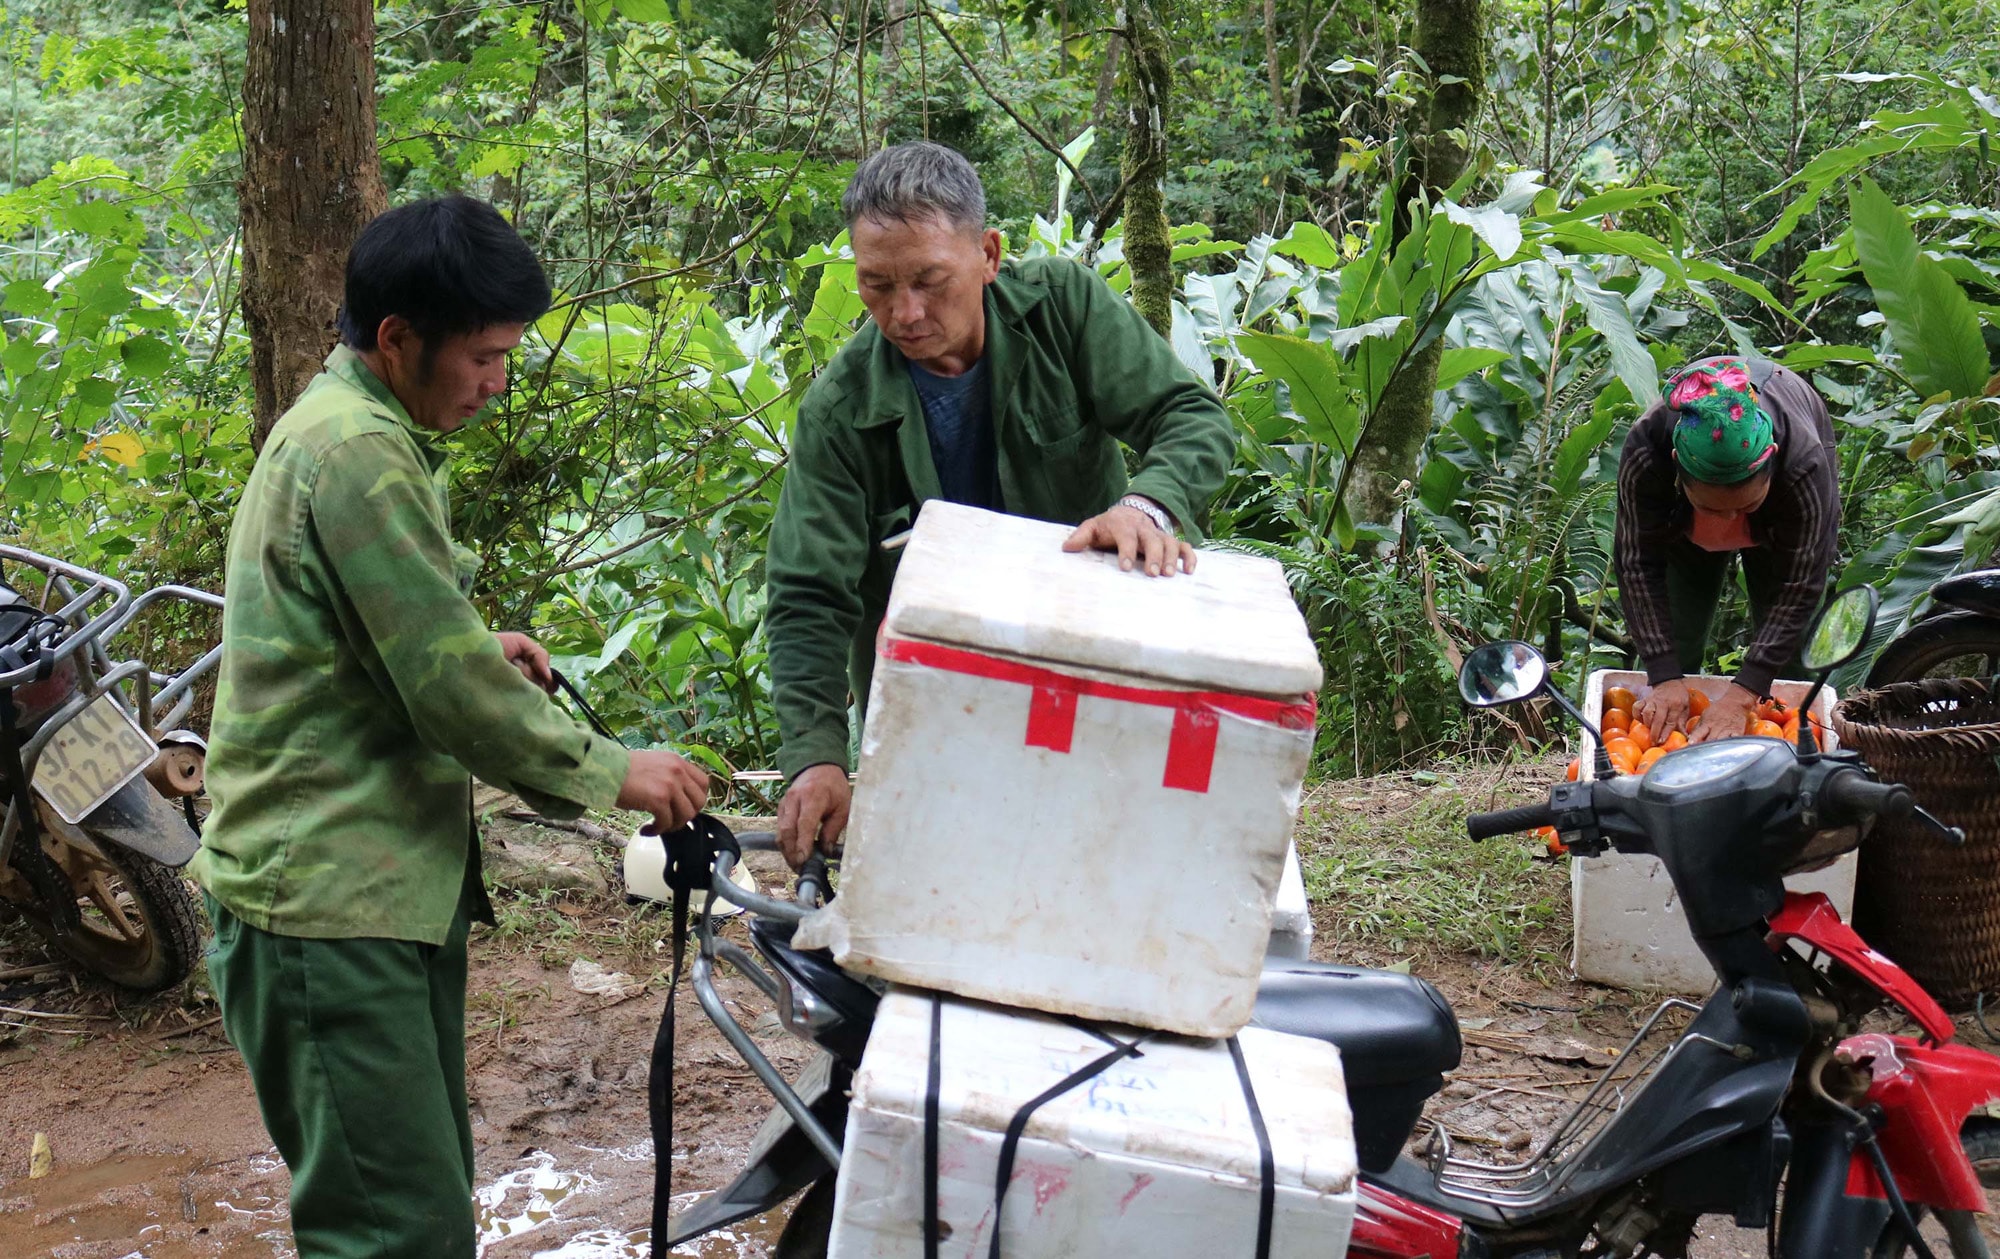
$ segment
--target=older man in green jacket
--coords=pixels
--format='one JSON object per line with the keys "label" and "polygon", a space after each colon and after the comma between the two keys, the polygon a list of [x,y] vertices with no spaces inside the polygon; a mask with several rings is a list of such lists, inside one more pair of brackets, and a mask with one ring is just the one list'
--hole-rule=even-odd
{"label": "older man in green jacket", "polygon": [[[944,146],[919,141],[886,149],[861,163],[843,197],[860,295],[872,318],[807,392],[800,409],[770,547],[767,628],[787,790],[778,821],[781,844],[793,865],[837,841],[848,820],[849,695],[866,700],[876,636],[899,554],[881,545],[910,528],[922,503],[933,497],[1078,526],[1064,548],[1116,550],[1124,566],[1162,577],[1193,568],[1197,520],[1225,475],[1234,447],[1228,412],[1135,311],[1090,270],[1063,258],[1002,263],[1000,236],[986,226],[983,188],[968,161]],[[1129,484],[1121,442],[1139,457]]]}

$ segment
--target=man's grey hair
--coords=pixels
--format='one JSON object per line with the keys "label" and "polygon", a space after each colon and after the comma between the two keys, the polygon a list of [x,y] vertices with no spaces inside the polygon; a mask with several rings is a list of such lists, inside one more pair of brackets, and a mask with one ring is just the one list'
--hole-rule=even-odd
{"label": "man's grey hair", "polygon": [[913,141],[884,149],[861,161],[840,200],[845,222],[850,228],[862,217],[905,223],[940,215],[956,226],[977,234],[986,226],[984,189],[974,168],[960,152],[930,141]]}

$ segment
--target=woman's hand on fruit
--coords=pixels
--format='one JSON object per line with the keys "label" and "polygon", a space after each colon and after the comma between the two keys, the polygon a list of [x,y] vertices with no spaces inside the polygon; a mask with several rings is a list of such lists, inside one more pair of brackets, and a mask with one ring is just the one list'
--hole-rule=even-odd
{"label": "woman's hand on fruit", "polygon": [[1700,743],[1738,736],[1744,733],[1761,698],[1738,684],[1732,683],[1714,698],[1698,726],[1689,732],[1689,743]]}
{"label": "woman's hand on fruit", "polygon": [[[1635,704],[1634,716],[1649,728],[1655,744],[1663,744],[1673,731],[1686,729],[1691,710],[1691,690],[1685,678],[1676,678],[1656,685]],[[1699,741],[1699,736],[1692,730],[1688,736],[1691,741]]]}

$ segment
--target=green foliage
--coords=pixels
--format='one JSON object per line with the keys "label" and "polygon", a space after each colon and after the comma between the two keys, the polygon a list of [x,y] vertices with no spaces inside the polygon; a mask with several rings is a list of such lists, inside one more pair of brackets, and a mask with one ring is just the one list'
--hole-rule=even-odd
{"label": "green foliage", "polygon": [[[1989,555],[2000,528],[2000,402],[1985,395],[2000,331],[2000,222],[1990,2],[1954,0],[1882,17],[1843,0],[1747,9],[1715,0],[1593,0],[1489,5],[1489,109],[1467,133],[1468,174],[1435,204],[1392,204],[1439,78],[1412,53],[1409,7],[1279,0],[1268,31],[1260,7],[1160,6],[1177,86],[1167,118],[1173,348],[1231,408],[1240,456],[1210,521],[1217,540],[1284,561],[1328,666],[1317,759],[1321,771],[1370,772],[1509,737],[1504,724],[1467,725],[1451,684],[1456,653],[1501,634],[1542,642],[1573,689],[1588,669],[1627,661],[1609,552],[1617,444],[1668,365],[1722,347],[1781,356],[1829,397],[1841,438],[1846,578],[1885,586],[1884,634],[1920,610],[1929,580]],[[534,628],[631,742],[694,747],[717,770],[769,766],[775,746],[762,632],[763,550],[799,396],[863,317],[836,203],[854,159],[882,144],[925,135],[959,146],[980,165],[993,215],[1017,254],[1076,257],[1124,293],[1132,283],[1116,201],[1126,105],[1110,74],[1116,5],[967,0],[956,9],[596,0],[577,6],[394,1],[377,6],[380,146],[393,201],[460,187],[495,200],[546,258],[559,298],[512,364],[514,387],[456,450],[455,527],[487,557],[478,596],[494,622]],[[10,125],[0,129],[0,530],[130,577],[215,582],[230,511],[249,468],[247,342],[237,314],[237,114],[246,30],[240,7],[145,0],[25,0],[0,10]],[[1357,523],[1349,500],[1386,391],[1426,347],[1441,347],[1428,441],[1397,515]]]}
{"label": "green foliage", "polygon": [[1967,296],[1940,264],[1923,255],[1906,216],[1872,180],[1862,177],[1851,192],[1852,222],[1857,258],[1883,316],[1906,378],[1927,396],[1947,395],[1961,399],[1978,397],[1992,372],[1977,316]]}

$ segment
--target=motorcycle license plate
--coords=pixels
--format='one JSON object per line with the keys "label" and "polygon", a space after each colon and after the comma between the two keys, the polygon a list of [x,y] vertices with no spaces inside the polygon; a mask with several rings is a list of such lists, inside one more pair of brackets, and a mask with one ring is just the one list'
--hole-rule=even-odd
{"label": "motorcycle license plate", "polygon": [[33,786],[67,823],[78,824],[151,763],[158,750],[111,693],[104,694],[87,706],[78,715],[59,728],[41,754],[35,768]]}

